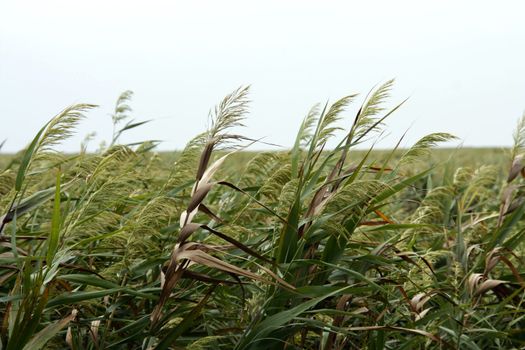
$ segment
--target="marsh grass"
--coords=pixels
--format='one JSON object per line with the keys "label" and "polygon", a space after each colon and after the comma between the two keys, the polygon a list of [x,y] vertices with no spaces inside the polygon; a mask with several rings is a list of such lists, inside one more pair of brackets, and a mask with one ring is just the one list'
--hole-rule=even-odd
{"label": "marsh grass", "polygon": [[[71,133],[92,105],[70,106],[46,124],[22,153],[1,158],[0,189],[0,271],[1,349],[310,349],[519,348],[524,345],[523,276],[523,184],[524,122],[519,122],[513,150],[435,150],[435,146],[453,137],[443,133],[427,135],[409,149],[378,150],[362,149],[363,141],[379,137],[385,122],[403,103],[388,111],[383,107],[394,82],[388,80],[362,99],[356,94],[310,109],[300,127],[292,150],[276,152],[246,152],[244,147],[257,142],[231,132],[233,127],[242,125],[249,108],[248,87],[235,90],[214,108],[209,129],[191,140],[183,151],[169,154],[154,153],[155,141],[120,145],[120,135],[145,123],[132,118],[130,91],[119,97],[112,118],[114,125],[113,138],[96,153],[62,154],[52,148]],[[333,150],[325,146],[339,128],[346,131]]]}

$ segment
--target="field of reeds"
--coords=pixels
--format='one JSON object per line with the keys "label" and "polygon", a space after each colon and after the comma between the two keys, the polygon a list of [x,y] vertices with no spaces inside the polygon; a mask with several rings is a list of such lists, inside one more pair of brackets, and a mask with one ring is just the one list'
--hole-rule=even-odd
{"label": "field of reeds", "polygon": [[[112,116],[115,129],[112,139],[97,152],[60,153],[54,150],[95,106],[84,104],[70,106],[43,126],[20,153],[0,158],[0,349],[320,349],[516,349],[525,347],[524,234],[525,119],[519,120],[511,150],[446,150],[434,148],[454,137],[443,132],[424,136],[409,149],[363,150],[363,146],[378,137],[386,119],[393,123],[402,109],[383,107],[393,83],[389,81],[372,91],[366,98],[350,94],[330,104],[314,106],[297,129],[293,148],[282,152],[246,152],[246,148],[259,142],[232,131],[244,123],[248,110],[248,88],[241,88],[228,95],[213,110],[211,127],[189,141],[185,150],[171,154],[155,152],[156,143],[148,141],[128,145],[120,143],[120,135],[143,124],[130,118],[130,92],[120,96]],[[326,146],[336,135],[343,134],[334,147]]]}

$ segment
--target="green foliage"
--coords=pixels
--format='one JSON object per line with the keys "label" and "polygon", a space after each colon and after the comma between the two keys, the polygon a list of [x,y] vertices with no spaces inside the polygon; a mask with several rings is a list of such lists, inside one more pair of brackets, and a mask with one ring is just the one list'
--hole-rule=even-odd
{"label": "green foliage", "polygon": [[[115,129],[109,146],[88,154],[83,145],[78,155],[66,155],[53,151],[54,146],[69,135],[91,105],[76,105],[66,109],[41,128],[27,149],[2,163],[0,175],[0,349],[324,349],[397,349],[428,348],[485,349],[525,347],[523,259],[525,200],[523,192],[525,129],[522,118],[515,135],[515,145],[507,159],[498,151],[473,159],[472,150],[448,151],[435,150],[436,144],[454,139],[450,134],[434,133],[424,137],[408,150],[355,150],[364,141],[378,137],[387,118],[402,105],[384,107],[394,81],[389,81],[370,92],[352,114],[350,128],[341,127],[358,96],[351,94],[323,107],[313,106],[299,128],[293,148],[284,152],[248,153],[241,144],[254,142],[230,130],[243,125],[248,108],[248,87],[241,87],[230,94],[212,110],[209,129],[191,140],[185,149],[172,155],[155,153],[153,140],[126,145],[118,144],[122,133],[146,123],[132,121],[129,90],[120,95],[111,118]],[[327,149],[326,143],[340,130],[346,130],[334,149]]]}

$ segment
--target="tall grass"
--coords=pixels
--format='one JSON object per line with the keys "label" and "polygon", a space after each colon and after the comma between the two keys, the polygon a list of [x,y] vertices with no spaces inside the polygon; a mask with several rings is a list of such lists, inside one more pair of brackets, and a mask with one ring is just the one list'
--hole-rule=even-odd
{"label": "tall grass", "polygon": [[[131,92],[120,95],[112,117],[114,128],[112,139],[96,153],[87,153],[84,145],[77,155],[65,155],[52,150],[55,145],[70,135],[92,105],[74,105],[47,122],[26,149],[15,156],[0,173],[0,271],[1,349],[307,349],[518,348],[525,345],[523,333],[523,220],[524,132],[522,118],[505,170],[487,164],[474,169],[447,162],[438,166],[427,161],[436,144],[454,138],[442,132],[424,136],[408,150],[394,149],[379,154],[355,148],[380,137],[384,122],[401,107],[384,108],[394,81],[387,81],[361,100],[358,95],[348,95],[330,104],[313,106],[300,126],[292,149],[284,152],[262,152],[243,160],[237,153],[257,141],[232,133],[232,127],[241,126],[248,111],[248,87],[235,90],[214,108],[210,128],[190,141],[173,163],[154,151],[155,141],[121,145],[120,135],[146,122],[132,120]],[[346,132],[331,150],[327,144],[341,127]]]}

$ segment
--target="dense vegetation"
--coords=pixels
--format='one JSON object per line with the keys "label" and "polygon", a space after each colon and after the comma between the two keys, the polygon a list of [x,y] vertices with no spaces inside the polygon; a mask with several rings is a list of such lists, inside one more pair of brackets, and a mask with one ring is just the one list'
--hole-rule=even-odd
{"label": "dense vegetation", "polygon": [[[334,103],[312,108],[299,128],[293,149],[283,152],[241,153],[247,145],[258,142],[230,132],[243,123],[248,107],[247,88],[235,90],[214,109],[210,129],[191,140],[174,162],[154,152],[155,142],[121,145],[119,135],[142,124],[130,119],[129,92],[119,97],[113,117],[114,137],[97,152],[66,155],[52,149],[70,134],[92,105],[73,105],[49,121],[26,148],[3,165],[0,174],[0,349],[324,349],[411,349],[415,348],[470,349],[520,348],[525,345],[523,241],[525,202],[523,194],[525,139],[525,119],[521,121],[515,134],[515,146],[493,164],[470,168],[457,159],[435,164],[429,157],[436,143],[452,139],[449,134],[437,133],[425,136],[410,149],[377,152],[354,150],[366,141],[379,137],[384,120],[400,107],[386,110],[382,106],[392,86],[391,80],[370,93],[348,122],[343,118],[358,95],[346,96]],[[345,122],[349,126],[335,148],[329,150],[326,143]]]}

